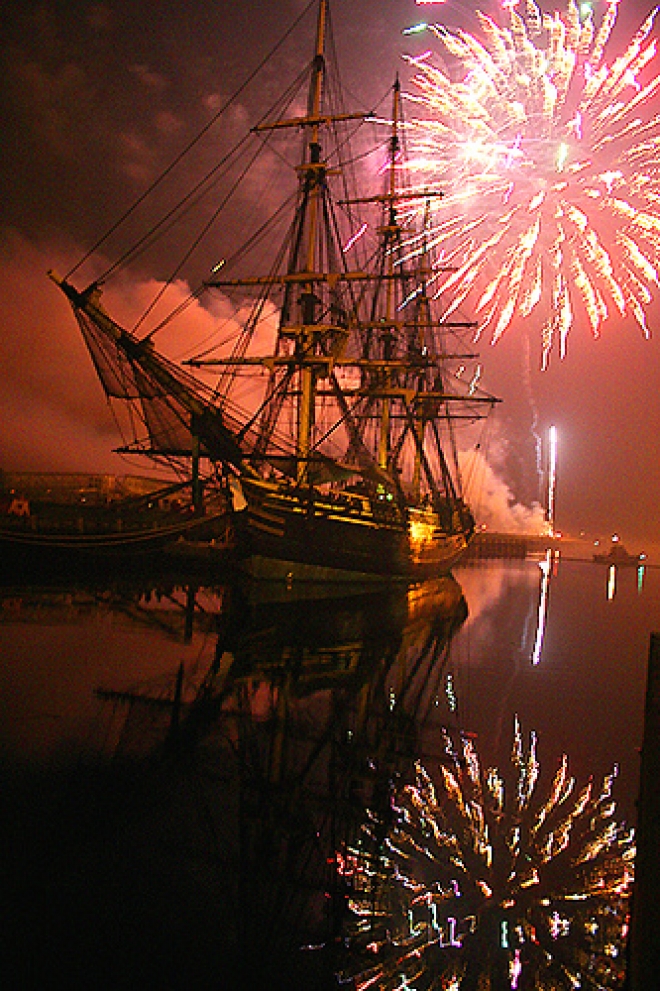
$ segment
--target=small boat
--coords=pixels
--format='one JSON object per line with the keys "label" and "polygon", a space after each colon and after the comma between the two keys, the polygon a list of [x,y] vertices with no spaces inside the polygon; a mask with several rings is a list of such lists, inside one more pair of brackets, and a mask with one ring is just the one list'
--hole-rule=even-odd
{"label": "small boat", "polygon": [[596,553],[592,556],[595,563],[620,566],[637,566],[645,560],[645,554],[630,554],[622,543],[614,543],[608,552]]}
{"label": "small boat", "polygon": [[[404,166],[405,127],[399,81],[393,85],[390,118],[377,122],[371,112],[347,113],[342,103],[331,104],[338,90],[329,63],[329,0],[319,0],[313,53],[306,82],[306,112],[300,115],[301,95],[291,99],[292,110],[277,108],[251,131],[263,144],[271,133],[291,136],[297,151],[296,194],[283,184],[282,193],[293,215],[279,244],[263,250],[268,224],[260,222],[246,243],[206,270],[211,274],[191,297],[232,311],[232,337],[176,366],[154,347],[154,331],[137,334],[118,324],[102,306],[100,280],[79,291],[70,281],[50,273],[71,304],[107,397],[134,406],[146,436],[135,439],[129,451],[158,459],[189,460],[191,473],[207,472],[227,492],[238,549],[246,570],[256,579],[313,582],[435,578],[447,573],[465,552],[476,526],[463,492],[456,431],[483,421],[498,400],[480,388],[481,365],[464,339],[476,329],[437,288],[447,262],[433,258],[429,220],[436,190],[414,188]],[[348,183],[367,154],[353,150],[354,135],[365,123],[387,127],[370,152],[379,156],[376,192],[352,191]],[[282,208],[272,214],[280,236]],[[256,260],[246,266],[253,247]]]}
{"label": "small boat", "polygon": [[208,499],[202,507],[195,507],[185,495],[183,485],[177,484],[154,490],[145,496],[124,499],[107,504],[66,502],[51,500],[33,500],[21,495],[0,498],[0,557],[3,571],[13,573],[17,570],[118,567],[133,564],[171,563],[170,549],[202,540],[216,544],[225,544],[229,518],[225,499],[216,494]]}

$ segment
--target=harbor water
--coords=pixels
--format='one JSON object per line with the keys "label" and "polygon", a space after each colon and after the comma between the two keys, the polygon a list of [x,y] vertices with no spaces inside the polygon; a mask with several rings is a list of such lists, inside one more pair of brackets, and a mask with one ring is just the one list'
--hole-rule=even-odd
{"label": "harbor water", "polygon": [[479,560],[457,568],[452,579],[379,593],[298,598],[294,588],[274,597],[220,578],[211,585],[177,576],[83,582],[67,579],[17,586],[6,577],[0,600],[3,809],[10,909],[4,931],[5,953],[24,988],[91,982],[97,987],[230,987],[252,979],[255,987],[336,986],[338,966],[322,967],[323,953],[342,939],[346,900],[335,866],[384,807],[391,816],[393,790],[422,767],[436,780],[450,740],[461,740],[483,768],[510,769],[516,742],[536,768],[529,788],[546,797],[563,765],[579,793],[591,780],[596,788],[610,774],[616,821],[635,824],[649,640],[660,627],[660,568],[609,567],[549,555],[511,561]]}

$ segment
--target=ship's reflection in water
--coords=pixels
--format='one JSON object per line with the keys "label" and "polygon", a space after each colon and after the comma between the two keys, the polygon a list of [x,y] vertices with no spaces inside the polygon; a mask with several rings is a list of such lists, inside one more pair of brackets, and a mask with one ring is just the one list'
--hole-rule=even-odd
{"label": "ship's reflection in water", "polygon": [[[16,853],[8,870],[14,908],[6,936],[21,987],[62,983],[100,987],[284,986],[334,980],[334,960],[346,913],[345,880],[336,869],[336,852],[357,841],[368,808],[386,812],[393,778],[418,756],[425,717],[437,696],[452,635],[467,614],[460,586],[449,578],[433,584],[381,594],[281,602],[255,601],[234,586],[220,589],[109,589],[11,593],[3,603],[22,639],[48,624],[51,653],[62,629],[80,633],[81,645],[95,641],[94,661],[114,637],[118,616],[132,647],[167,648],[168,663],[161,669],[134,653],[120,666],[99,667],[95,695],[100,708],[86,757],[70,765],[60,750],[40,770],[15,776],[8,792],[7,837]],[[174,666],[172,647],[187,642],[187,662]],[[105,617],[88,640],[82,619]],[[71,661],[60,658],[62,678],[72,681]],[[300,947],[321,944],[327,949],[301,951]]]}
{"label": "ship's reflection in water", "polygon": [[[498,776],[479,764],[479,742],[464,724],[455,681],[467,684],[451,650],[468,616],[461,585],[451,579],[375,594],[270,601],[236,584],[210,589],[191,585],[9,591],[3,598],[3,615],[14,633],[14,666],[30,652],[34,663],[6,678],[16,691],[12,726],[3,736],[8,778],[4,791],[7,861],[5,884],[12,909],[5,928],[6,956],[21,988],[69,985],[116,988],[479,987],[533,987],[546,957],[548,987],[575,987],[576,972],[593,972],[605,987],[619,987],[626,893],[631,873],[631,837],[615,820],[610,781],[587,792],[573,787],[566,762],[540,786],[533,727],[517,727],[511,767]],[[27,704],[29,679],[45,679],[49,685]],[[31,767],[17,771],[18,749],[33,756]],[[583,855],[578,873],[572,867],[576,848]],[[580,930],[572,956],[568,937]]]}

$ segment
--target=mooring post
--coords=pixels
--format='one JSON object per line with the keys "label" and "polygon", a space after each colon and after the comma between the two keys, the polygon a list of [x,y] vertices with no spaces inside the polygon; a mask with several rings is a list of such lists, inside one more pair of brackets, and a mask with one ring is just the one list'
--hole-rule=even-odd
{"label": "mooring post", "polygon": [[660,979],[660,850],[660,633],[652,633],[650,640],[638,804],[635,879],[632,901],[628,951],[626,991],[646,991],[657,986]]}

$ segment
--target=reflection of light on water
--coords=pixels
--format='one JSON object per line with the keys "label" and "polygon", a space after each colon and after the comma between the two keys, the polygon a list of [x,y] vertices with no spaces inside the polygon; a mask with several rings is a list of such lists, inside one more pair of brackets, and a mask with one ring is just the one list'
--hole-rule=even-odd
{"label": "reflection of light on water", "polygon": [[496,612],[509,594],[533,596],[536,583],[536,569],[525,564],[519,567],[510,562],[503,563],[494,561],[483,567],[460,566],[455,569],[455,575],[462,589],[469,606],[469,614],[464,627],[465,630],[472,630],[481,625],[480,638],[485,641],[496,638]]}
{"label": "reflection of light on water", "polygon": [[608,570],[607,597],[608,601],[610,601],[614,598],[616,591],[616,576],[617,570],[615,565],[610,565]]}
{"label": "reflection of light on water", "polygon": [[456,712],[458,704],[453,681],[453,677],[451,673],[448,673],[446,679],[445,689],[448,707],[451,712]]}
{"label": "reflection of light on water", "polygon": [[371,808],[356,843],[336,855],[338,873],[351,882],[344,944],[349,950],[339,983],[364,991],[370,987],[385,991],[430,988],[457,989],[469,978],[471,988],[503,987],[502,978],[508,970],[508,988],[512,988],[622,987],[623,969],[616,959],[627,939],[629,899],[634,879],[635,833],[614,818],[613,787],[617,768],[603,778],[600,789],[592,778],[581,788],[570,773],[565,753],[551,781],[542,776],[534,731],[527,744],[516,716],[509,769],[485,768],[469,734],[442,729],[444,752],[434,777],[416,760],[414,780],[402,781],[392,790],[387,810]]}
{"label": "reflection of light on water", "polygon": [[522,966],[520,958],[520,950],[515,948],[513,959],[510,966],[511,985],[509,986],[515,991],[518,987],[518,979],[522,972]]}
{"label": "reflection of light on water", "polygon": [[548,603],[549,597],[550,577],[552,572],[553,556],[553,552],[550,548],[546,550],[545,558],[539,564],[541,575],[537,625],[536,636],[531,658],[533,665],[537,665],[540,661],[547,619]]}
{"label": "reflection of light on water", "polygon": [[[608,569],[608,574],[606,595],[608,601],[613,600],[616,594],[617,588],[617,565],[611,564]],[[636,570],[637,580],[637,593],[642,594],[644,587],[645,572],[646,570],[644,565],[640,565]]]}

